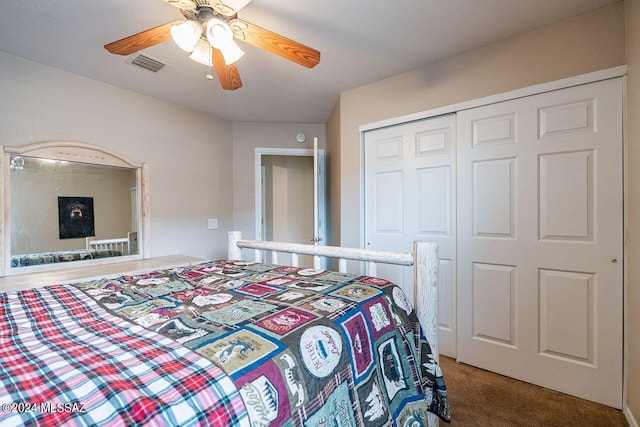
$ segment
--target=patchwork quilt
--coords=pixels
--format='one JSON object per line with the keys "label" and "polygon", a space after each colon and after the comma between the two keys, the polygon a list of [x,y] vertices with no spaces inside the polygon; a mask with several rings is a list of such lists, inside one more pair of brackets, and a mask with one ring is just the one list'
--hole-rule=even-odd
{"label": "patchwork quilt", "polygon": [[444,380],[420,328],[415,311],[400,288],[383,279],[327,271],[232,261],[220,261],[138,275],[0,294],[0,365],[6,373],[0,377],[0,424],[11,422],[52,425],[64,422],[79,425],[109,424],[137,425],[358,426],[419,426],[427,424],[427,410],[448,422],[450,417]]}

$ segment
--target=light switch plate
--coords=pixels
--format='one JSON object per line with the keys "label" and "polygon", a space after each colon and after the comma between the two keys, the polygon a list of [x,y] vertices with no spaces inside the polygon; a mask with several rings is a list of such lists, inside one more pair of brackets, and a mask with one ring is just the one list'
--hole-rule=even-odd
{"label": "light switch plate", "polygon": [[216,218],[211,218],[213,219],[208,219],[208,229],[217,229],[218,227],[218,219]]}

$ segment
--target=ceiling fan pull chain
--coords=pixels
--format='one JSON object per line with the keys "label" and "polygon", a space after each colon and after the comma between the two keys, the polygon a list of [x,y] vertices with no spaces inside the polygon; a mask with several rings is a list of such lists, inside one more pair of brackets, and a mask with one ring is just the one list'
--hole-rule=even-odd
{"label": "ceiling fan pull chain", "polygon": [[208,69],[208,73],[205,77],[209,80],[213,80],[212,69],[211,70],[212,66],[212,54],[213,54],[211,45],[209,45],[209,58]]}

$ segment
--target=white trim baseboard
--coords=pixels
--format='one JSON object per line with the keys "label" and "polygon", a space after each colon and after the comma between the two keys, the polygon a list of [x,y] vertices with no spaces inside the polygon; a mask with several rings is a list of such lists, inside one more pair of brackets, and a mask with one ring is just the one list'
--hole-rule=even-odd
{"label": "white trim baseboard", "polygon": [[640,426],[633,414],[627,405],[625,404],[623,408],[623,413],[625,416],[630,426],[631,427],[640,427]]}

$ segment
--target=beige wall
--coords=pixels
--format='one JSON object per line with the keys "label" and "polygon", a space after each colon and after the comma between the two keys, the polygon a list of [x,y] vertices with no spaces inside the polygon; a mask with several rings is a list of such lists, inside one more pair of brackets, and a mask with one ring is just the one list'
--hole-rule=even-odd
{"label": "beige wall", "polygon": [[[327,188],[326,194],[327,216],[327,245],[339,245],[340,237],[341,211],[340,204],[341,169],[340,156],[340,149],[341,115],[340,100],[339,98],[330,115],[326,130],[327,134],[326,148]],[[335,200],[331,197],[335,195]]]}
{"label": "beige wall", "polygon": [[100,239],[122,238],[127,236],[127,232],[132,231],[132,215],[131,188],[136,186],[136,170],[87,164],[56,161],[52,162],[25,157],[23,169],[10,171],[11,201],[11,251],[12,255],[65,250],[84,249],[86,245],[85,237],[60,239],[59,228],[58,196],[92,197],[95,238]]}
{"label": "beige wall", "polygon": [[627,165],[627,195],[628,217],[627,251],[625,264],[627,268],[627,311],[626,316],[628,320],[626,331],[627,361],[627,386],[628,406],[625,410],[628,417],[633,417],[637,426],[640,421],[640,169],[637,165],[640,160],[640,0],[626,0],[626,49],[628,70],[627,83]]}
{"label": "beige wall", "polygon": [[[226,256],[226,232],[232,221],[232,126],[230,122],[212,117],[199,112],[42,65],[0,52],[0,143],[6,145],[22,145],[33,142],[57,140],[79,141],[100,145],[137,162],[145,162],[149,165],[150,189],[151,256],[181,254],[207,258],[221,258]],[[218,218],[221,225],[218,230],[207,230],[207,218]]]}
{"label": "beige wall", "polygon": [[287,241],[287,218],[288,206],[287,175],[286,158],[267,156],[267,159],[263,158],[262,164],[265,166],[265,179],[267,184],[265,194],[265,218],[266,240]]}
{"label": "beige wall", "polygon": [[[228,186],[233,185],[233,229],[242,231],[244,238],[255,238],[255,149],[259,147],[265,148],[313,149],[313,136],[318,137],[319,147],[325,149],[326,131],[325,124],[270,123],[242,122],[234,122],[233,127],[233,184],[228,179]],[[298,132],[304,132],[307,137],[305,143],[297,143],[295,137]]]}
{"label": "beige wall", "polygon": [[332,242],[347,246],[360,246],[360,137],[358,129],[360,125],[443,106],[541,83],[624,64],[624,3],[617,3],[611,6],[450,58],[365,86],[343,92],[327,126],[332,129],[336,120],[340,121],[339,141],[330,141],[332,157],[339,152],[339,159],[332,159],[331,165],[340,164],[339,173],[332,169],[332,179],[337,176],[340,180],[339,194],[333,188],[330,196],[333,203],[340,203],[339,217],[332,216],[331,221],[340,220],[339,236],[331,236]]}

